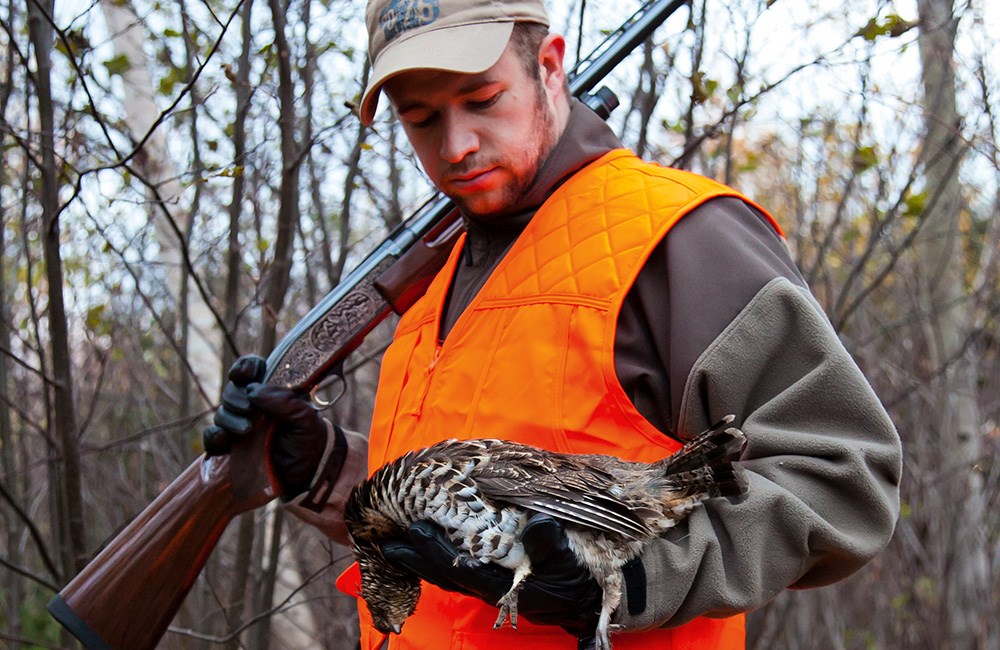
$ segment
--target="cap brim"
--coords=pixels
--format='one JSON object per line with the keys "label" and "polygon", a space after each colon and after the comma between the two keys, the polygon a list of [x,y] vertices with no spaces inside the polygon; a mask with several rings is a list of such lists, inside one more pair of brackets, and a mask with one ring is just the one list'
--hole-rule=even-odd
{"label": "cap brim", "polygon": [[487,70],[499,60],[507,45],[514,26],[513,21],[480,23],[441,28],[422,32],[394,43],[384,49],[374,63],[370,80],[361,100],[361,119],[364,124],[371,125],[376,112],[381,88],[390,78],[407,71],[420,69],[441,70],[460,73],[473,74]]}

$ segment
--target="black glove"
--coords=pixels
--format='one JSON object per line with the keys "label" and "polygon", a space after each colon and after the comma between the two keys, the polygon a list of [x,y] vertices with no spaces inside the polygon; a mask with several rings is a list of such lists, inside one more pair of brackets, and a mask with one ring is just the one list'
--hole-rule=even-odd
{"label": "black glove", "polygon": [[[535,514],[528,521],[521,539],[533,569],[518,594],[518,615],[536,624],[558,625],[581,640],[593,636],[602,603],[602,590],[588,570],[577,562],[560,523],[549,515]],[[441,588],[476,597],[494,606],[512,585],[513,571],[494,564],[478,565],[455,561],[460,553],[440,527],[429,521],[417,521],[408,528],[408,539],[393,539],[382,544],[381,549],[386,558]]]}
{"label": "black glove", "polygon": [[[343,431],[339,427],[333,426],[333,440],[328,442],[328,426],[305,395],[286,388],[261,383],[266,371],[266,361],[257,355],[247,355],[236,359],[228,374],[229,381],[223,389],[221,403],[214,417],[215,424],[206,428],[203,434],[203,443],[208,456],[227,454],[238,437],[257,433],[264,434],[263,428],[275,427],[270,447],[271,464],[282,489],[282,497],[286,502],[308,491],[305,506],[319,510],[331,491],[346,457],[347,445]],[[319,471],[322,462],[323,472]]]}

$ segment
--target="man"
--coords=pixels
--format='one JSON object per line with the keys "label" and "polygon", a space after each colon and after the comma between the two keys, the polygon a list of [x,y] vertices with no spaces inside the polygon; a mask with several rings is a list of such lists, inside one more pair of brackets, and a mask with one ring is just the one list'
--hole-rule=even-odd
{"label": "man", "polygon": [[[750,487],[742,501],[711,500],[626,567],[625,598],[614,616],[616,648],[730,648],[744,645],[743,612],[762,605],[786,587],[816,587],[842,579],[879,553],[889,540],[898,511],[900,440],[877,398],[839,341],[790,259],[778,226],[764,209],[732,189],[698,176],[641,162],[623,148],[603,121],[567,94],[563,37],[548,32],[544,8],[539,0],[428,0],[415,4],[371,0],[367,12],[373,74],[360,106],[363,121],[373,121],[380,92],[388,96],[427,175],[462,209],[468,232],[424,297],[401,320],[383,364],[367,451],[369,472],[407,451],[447,438],[497,437],[571,453],[605,453],[643,462],[667,456],[685,439],[730,412],[749,440],[739,465]],[[555,521],[540,516],[523,535],[534,573],[521,593],[519,629],[492,630],[496,600],[510,585],[510,574],[491,566],[472,568],[454,563],[455,549],[436,527],[422,522],[382,550],[388,558],[420,574],[429,584],[401,634],[387,639],[389,648],[492,648],[515,642],[519,648],[572,648],[592,630],[600,600],[592,578],[568,558],[565,537]],[[206,446],[211,453],[225,452],[227,438],[250,429],[250,414],[265,412],[276,424],[272,463],[296,511],[336,539],[344,540],[340,511],[346,491],[363,476],[363,439],[323,424],[298,395],[259,384],[262,362],[245,358],[237,362]],[[370,627],[362,606],[362,648],[380,648],[386,639]]]}

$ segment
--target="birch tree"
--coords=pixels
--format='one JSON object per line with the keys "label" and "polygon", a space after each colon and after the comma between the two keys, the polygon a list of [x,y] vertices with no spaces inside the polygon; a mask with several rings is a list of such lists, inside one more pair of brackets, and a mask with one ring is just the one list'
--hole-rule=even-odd
{"label": "birch tree", "polygon": [[980,352],[973,336],[975,302],[971,301],[966,280],[972,265],[962,245],[963,200],[958,171],[967,151],[956,101],[955,42],[958,18],[954,13],[953,0],[918,0],[920,23],[919,49],[922,68],[925,137],[919,160],[923,167],[927,194],[926,221],[917,246],[920,294],[927,308],[926,337],[931,368],[943,369],[934,386],[932,413],[937,413],[938,455],[952,471],[942,483],[940,529],[939,566],[946,569],[941,578],[950,648],[974,647],[981,632],[989,596],[987,540],[981,526],[985,505],[980,469],[982,425],[978,390]]}
{"label": "birch tree", "polygon": [[144,27],[137,17],[134,7],[128,0],[100,0],[100,6],[107,23],[113,46],[124,68],[120,76],[124,87],[123,102],[127,125],[132,141],[141,147],[136,156],[136,164],[148,189],[147,213],[156,230],[160,264],[163,269],[167,295],[172,296],[177,307],[175,315],[186,312],[189,331],[184,352],[196,380],[196,386],[203,408],[216,403],[220,388],[221,344],[218,324],[215,313],[207,304],[196,282],[185,280],[190,257],[186,250],[192,223],[190,210],[186,208],[180,176],[167,143],[171,128],[162,121],[163,114],[155,100],[156,87],[151,76],[144,47],[147,40]]}

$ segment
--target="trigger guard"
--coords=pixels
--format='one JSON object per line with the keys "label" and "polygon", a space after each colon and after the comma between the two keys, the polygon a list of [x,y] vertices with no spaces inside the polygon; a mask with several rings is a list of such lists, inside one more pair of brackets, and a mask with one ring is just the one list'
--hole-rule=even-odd
{"label": "trigger guard", "polygon": [[[346,392],[346,380],[341,372],[335,372],[320,382],[309,391],[309,397],[311,405],[318,411],[322,411],[328,408],[337,402]],[[319,391],[325,388],[338,379],[341,387],[337,395],[330,400],[326,400],[319,396]]]}

